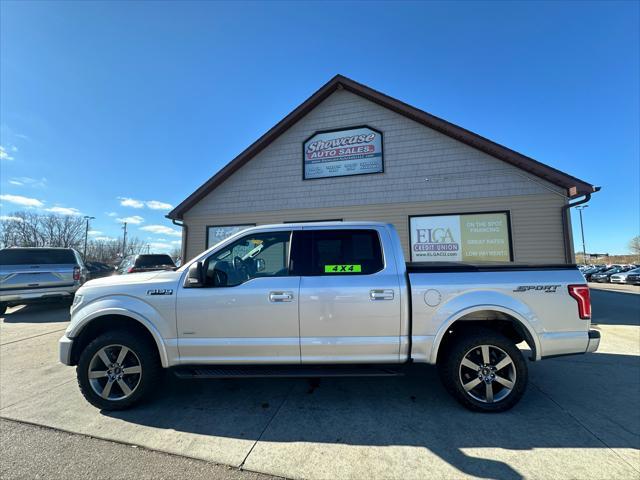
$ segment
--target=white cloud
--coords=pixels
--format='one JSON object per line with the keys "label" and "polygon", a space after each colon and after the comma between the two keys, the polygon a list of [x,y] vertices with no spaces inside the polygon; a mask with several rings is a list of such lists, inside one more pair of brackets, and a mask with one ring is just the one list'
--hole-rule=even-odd
{"label": "white cloud", "polygon": [[155,200],[150,200],[152,201],[147,201],[145,202],[147,207],[154,210],[169,210],[173,208],[171,204]]}
{"label": "white cloud", "polygon": [[141,230],[151,232],[155,234],[159,234],[166,235],[182,237],[182,233],[169,227],[162,225],[149,225],[141,228]]}
{"label": "white cloud", "polygon": [[[14,160],[14,157],[9,154],[5,148],[1,145],[0,146],[0,160],[5,160],[9,161]],[[16,151],[14,150],[12,149],[12,151]]]}
{"label": "white cloud", "polygon": [[103,232],[96,230],[89,230],[88,233],[88,235],[93,236],[102,235]]}
{"label": "white cloud", "polygon": [[151,200],[147,201],[139,200],[127,197],[117,197],[120,202],[120,206],[130,207],[138,209],[142,208],[146,205],[147,208],[154,210],[169,210],[173,208],[171,204],[163,202],[156,200]]}
{"label": "white cloud", "polygon": [[144,206],[144,202],[142,201],[126,197],[117,197],[120,201],[120,205],[127,207],[139,208],[143,208]]}
{"label": "white cloud", "polygon": [[110,217],[117,217],[118,214],[115,212],[105,212],[106,215]]}
{"label": "white cloud", "polygon": [[2,194],[4,195],[0,195],[0,199],[12,203],[28,207],[42,207],[45,203],[35,198],[23,197],[25,196],[6,194]]}
{"label": "white cloud", "polygon": [[47,179],[43,177],[39,179],[28,177],[14,177],[9,180],[10,184],[18,186],[28,186],[40,188],[43,188],[47,186]]}
{"label": "white cloud", "polygon": [[92,240],[99,241],[111,241],[116,240],[115,238],[107,236],[100,236],[96,237]]}
{"label": "white cloud", "polygon": [[13,216],[0,215],[0,221],[11,221],[22,222],[23,220],[23,219],[19,217]]}
{"label": "white cloud", "polygon": [[161,242],[153,242],[149,244],[150,248],[151,249],[155,251],[159,250],[162,251],[170,250],[172,247],[170,244]]}
{"label": "white cloud", "polygon": [[120,223],[136,224],[140,224],[144,222],[144,221],[143,217],[139,216],[135,215],[137,216],[132,216],[121,218],[117,218],[116,220]]}
{"label": "white cloud", "polygon": [[71,207],[61,207],[58,206],[45,209],[48,212],[63,215],[81,215],[81,213],[78,209]]}
{"label": "white cloud", "polygon": [[183,240],[174,240],[170,242],[172,245],[181,245],[182,241]]}

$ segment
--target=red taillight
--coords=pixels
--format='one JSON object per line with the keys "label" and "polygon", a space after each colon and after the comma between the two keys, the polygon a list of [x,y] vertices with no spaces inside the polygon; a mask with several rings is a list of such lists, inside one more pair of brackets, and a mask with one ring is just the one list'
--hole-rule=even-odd
{"label": "red taillight", "polygon": [[135,267],[130,267],[127,271],[127,273],[135,273],[136,271]]}
{"label": "red taillight", "polygon": [[80,267],[76,266],[73,271],[73,280],[75,281],[79,281],[81,277],[81,271]]}
{"label": "red taillight", "polygon": [[578,305],[578,312],[581,319],[591,319],[591,308],[589,287],[586,285],[569,285],[568,288],[569,294],[577,301]]}

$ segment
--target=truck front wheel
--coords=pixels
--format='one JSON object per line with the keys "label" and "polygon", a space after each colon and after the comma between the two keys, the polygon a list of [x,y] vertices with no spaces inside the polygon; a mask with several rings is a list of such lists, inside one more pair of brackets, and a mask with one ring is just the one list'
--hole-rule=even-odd
{"label": "truck front wheel", "polygon": [[77,369],[77,378],[80,389],[87,401],[96,407],[105,410],[120,410],[128,408],[139,402],[148,396],[160,379],[161,369],[157,353],[152,345],[144,339],[140,338],[131,332],[123,331],[115,331],[100,335],[88,344],[82,352],[79,359]]}
{"label": "truck front wheel", "polygon": [[440,376],[445,387],[462,405],[471,410],[486,412],[500,412],[510,409],[520,400],[526,388],[528,373],[526,362],[521,352],[508,338],[491,330],[478,329],[461,335],[451,346],[439,361]]}

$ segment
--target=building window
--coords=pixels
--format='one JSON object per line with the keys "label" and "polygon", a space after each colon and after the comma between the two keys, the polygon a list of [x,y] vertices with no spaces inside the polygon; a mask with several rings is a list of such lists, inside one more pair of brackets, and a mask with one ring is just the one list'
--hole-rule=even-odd
{"label": "building window", "polygon": [[245,229],[255,226],[255,224],[242,224],[240,225],[215,225],[206,227],[206,249],[207,249],[237,233]]}
{"label": "building window", "polygon": [[477,263],[486,262],[513,262],[512,241],[509,211],[456,214],[447,214],[409,217],[411,261],[418,262],[440,261]]}

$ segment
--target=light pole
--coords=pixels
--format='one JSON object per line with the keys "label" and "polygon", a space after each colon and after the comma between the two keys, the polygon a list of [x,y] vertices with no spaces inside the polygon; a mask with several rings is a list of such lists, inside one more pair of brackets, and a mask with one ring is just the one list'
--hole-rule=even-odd
{"label": "light pole", "polygon": [[89,221],[93,219],[95,219],[95,217],[91,216],[83,216],[86,221],[85,235],[84,244],[83,256],[83,260],[86,261],[87,242],[88,240]]}
{"label": "light pole", "polygon": [[123,260],[126,256],[126,248],[127,230],[127,222],[124,222],[123,227],[124,232],[123,239],[123,251],[122,256],[123,254]]}
{"label": "light pole", "polygon": [[579,206],[575,207],[579,212],[582,242],[583,252],[583,263],[586,264],[586,251],[584,235],[583,223],[582,212],[583,209],[588,208],[588,205],[581,205],[583,206]]}

